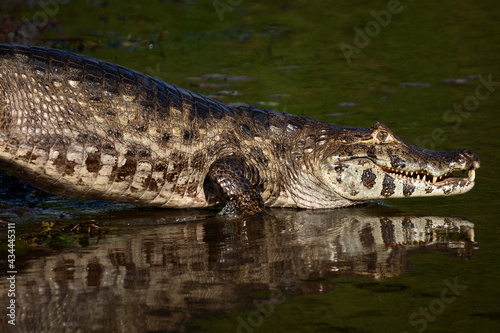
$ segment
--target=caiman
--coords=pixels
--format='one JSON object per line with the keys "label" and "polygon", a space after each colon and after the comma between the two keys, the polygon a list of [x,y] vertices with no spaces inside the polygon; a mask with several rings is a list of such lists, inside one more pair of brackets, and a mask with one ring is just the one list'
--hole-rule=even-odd
{"label": "caiman", "polygon": [[373,199],[455,195],[469,191],[474,186],[475,170],[481,165],[478,157],[468,149],[446,152],[426,150],[409,144],[394,135],[388,127],[378,122],[369,128],[342,127],[300,116],[252,107],[231,108],[217,101],[127,68],[97,59],[70,52],[40,47],[8,44],[0,44],[0,167],[37,188],[62,196],[174,208],[188,208],[224,205],[220,215],[251,216],[261,214],[265,207],[333,208],[359,204]]}

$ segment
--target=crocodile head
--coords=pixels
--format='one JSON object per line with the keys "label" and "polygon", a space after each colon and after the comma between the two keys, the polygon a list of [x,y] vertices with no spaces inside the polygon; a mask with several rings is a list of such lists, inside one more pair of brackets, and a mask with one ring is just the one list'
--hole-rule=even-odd
{"label": "crocodile head", "polygon": [[320,166],[320,177],[323,183],[340,196],[350,201],[362,201],[385,198],[440,196],[456,195],[469,191],[474,186],[475,170],[481,165],[478,158],[471,150],[464,149],[448,152],[427,150],[409,144],[394,135],[388,127],[379,122],[369,128],[342,128],[335,139],[335,145],[331,145],[326,152]]}

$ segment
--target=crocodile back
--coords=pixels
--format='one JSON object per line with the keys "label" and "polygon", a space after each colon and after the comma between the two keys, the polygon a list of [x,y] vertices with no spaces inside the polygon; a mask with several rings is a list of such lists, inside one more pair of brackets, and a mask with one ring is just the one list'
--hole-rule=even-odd
{"label": "crocodile back", "polygon": [[214,100],[127,68],[75,53],[39,47],[8,44],[0,44],[0,164],[11,173],[46,191],[64,195],[141,203],[163,206],[178,206],[170,193],[177,193],[178,199],[189,197],[185,204],[191,206],[206,204],[202,188],[210,157],[217,155],[216,141],[221,139],[224,122],[233,123],[234,115],[229,108]]}
{"label": "crocodile back", "polygon": [[[31,130],[36,132],[36,128],[42,123],[44,128],[56,132],[82,129],[87,134],[95,125],[95,131],[112,141],[123,140],[123,132],[149,133],[153,139],[161,137],[165,141],[174,134],[165,132],[158,128],[154,132],[148,127],[152,123],[179,121],[185,124],[195,122],[199,125],[208,119],[221,119],[225,116],[232,116],[231,111],[221,103],[198,94],[164,82],[158,79],[112,63],[74,53],[39,47],[8,44],[0,44],[0,88],[4,95],[10,95],[10,114],[2,113],[0,123],[2,130],[13,129],[19,134],[26,134]],[[5,109],[5,101],[1,104]],[[45,116],[49,112],[51,117]],[[68,119],[73,119],[71,124]]]}

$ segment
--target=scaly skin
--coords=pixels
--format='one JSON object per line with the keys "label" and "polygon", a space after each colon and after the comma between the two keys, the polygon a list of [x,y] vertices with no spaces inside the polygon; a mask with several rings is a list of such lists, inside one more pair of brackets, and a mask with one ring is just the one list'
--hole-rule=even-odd
{"label": "scaly skin", "polygon": [[[310,119],[251,107],[232,109],[219,102],[123,67],[78,54],[45,48],[6,44],[0,44],[0,166],[39,189],[65,196],[174,208],[203,207],[226,203],[222,215],[259,215],[265,206],[313,208],[335,208],[361,203],[371,199],[394,197],[449,195],[464,193],[474,187],[474,170],[479,167],[479,159],[469,150],[458,150],[454,152],[434,152],[411,146],[395,136],[385,125],[378,123],[368,129],[340,127]],[[442,177],[455,170],[469,170],[469,176],[462,178]],[[414,178],[400,176],[404,171],[413,172]]]}

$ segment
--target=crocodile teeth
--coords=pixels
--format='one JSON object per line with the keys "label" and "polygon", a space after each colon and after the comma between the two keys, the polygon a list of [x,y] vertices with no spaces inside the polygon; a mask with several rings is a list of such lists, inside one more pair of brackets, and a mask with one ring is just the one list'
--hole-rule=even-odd
{"label": "crocodile teeth", "polygon": [[[475,179],[475,169],[465,170],[460,170],[449,171],[442,175],[438,176],[433,176],[424,170],[416,171],[412,171],[398,170],[394,168],[381,167],[383,171],[392,175],[408,181],[417,182],[421,181],[430,184],[437,186],[444,184],[452,183],[467,180],[472,183]],[[468,172],[468,178],[464,178],[463,174],[459,175],[459,174],[454,175],[454,171],[460,172],[461,173]]]}
{"label": "crocodile teeth", "polygon": [[475,177],[475,170],[473,169],[471,170],[469,170],[468,175],[469,181],[472,181],[470,182],[474,181]]}

